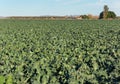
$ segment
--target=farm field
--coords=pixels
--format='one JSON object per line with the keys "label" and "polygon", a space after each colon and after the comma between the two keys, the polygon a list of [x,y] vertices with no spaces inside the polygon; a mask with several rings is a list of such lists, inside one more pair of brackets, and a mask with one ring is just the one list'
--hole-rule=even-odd
{"label": "farm field", "polygon": [[120,20],[21,20],[3,19],[5,20],[0,20],[0,84],[119,84],[120,82]]}

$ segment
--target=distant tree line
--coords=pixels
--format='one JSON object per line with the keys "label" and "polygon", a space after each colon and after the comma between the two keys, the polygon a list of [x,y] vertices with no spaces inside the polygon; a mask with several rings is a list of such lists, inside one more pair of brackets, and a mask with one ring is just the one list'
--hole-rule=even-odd
{"label": "distant tree line", "polygon": [[40,20],[38,19],[43,20],[60,20],[58,19],[63,20],[69,20],[73,19],[71,20],[80,19],[78,20],[84,19],[82,20],[87,19],[115,19],[116,17],[119,18],[120,18],[120,17],[117,17],[115,13],[113,11],[109,11],[109,9],[107,5],[106,6],[105,4],[104,9],[99,15],[100,16],[94,16],[90,14],[86,15],[85,13],[85,15],[73,16],[30,16],[32,17],[28,16],[24,17],[25,16],[21,17],[23,16],[18,17],[20,16],[16,17],[16,16],[9,17],[7,18],[14,19],[37,19]]}

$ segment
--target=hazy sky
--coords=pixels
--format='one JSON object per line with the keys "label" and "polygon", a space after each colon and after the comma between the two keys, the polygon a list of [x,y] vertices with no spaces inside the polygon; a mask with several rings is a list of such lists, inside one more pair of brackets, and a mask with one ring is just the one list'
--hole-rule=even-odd
{"label": "hazy sky", "polygon": [[50,15],[75,15],[88,14],[99,15],[99,13],[103,10],[103,6],[108,4],[109,10],[113,11],[118,15],[120,16],[120,0],[0,0],[0,16],[33,16]]}

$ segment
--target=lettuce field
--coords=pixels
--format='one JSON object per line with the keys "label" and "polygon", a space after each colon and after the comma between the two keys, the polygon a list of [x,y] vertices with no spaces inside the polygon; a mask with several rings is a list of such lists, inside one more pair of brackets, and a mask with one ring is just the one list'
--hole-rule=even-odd
{"label": "lettuce field", "polygon": [[120,20],[21,20],[3,19],[5,20],[0,20],[0,84],[120,84]]}

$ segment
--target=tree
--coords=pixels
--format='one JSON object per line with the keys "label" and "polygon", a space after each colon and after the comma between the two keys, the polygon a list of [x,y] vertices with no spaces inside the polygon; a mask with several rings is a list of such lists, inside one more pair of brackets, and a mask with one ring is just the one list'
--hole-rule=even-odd
{"label": "tree", "polygon": [[107,18],[116,18],[116,15],[113,11],[109,11],[107,15]]}
{"label": "tree", "polygon": [[104,18],[104,12],[101,12],[99,16],[99,19],[107,19],[111,18],[112,19],[116,18],[116,14],[112,11],[108,11],[106,18]]}
{"label": "tree", "polygon": [[116,18],[116,14],[112,11],[109,11],[109,9],[107,5],[104,6],[104,11],[101,12],[99,16],[99,19],[105,19],[112,18]]}
{"label": "tree", "polygon": [[103,18],[106,19],[107,17],[108,11],[109,9],[107,5],[105,5],[104,8],[103,14]]}
{"label": "tree", "polygon": [[82,19],[88,19],[90,18],[86,15],[81,15]]}

